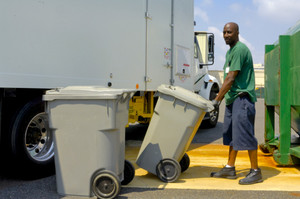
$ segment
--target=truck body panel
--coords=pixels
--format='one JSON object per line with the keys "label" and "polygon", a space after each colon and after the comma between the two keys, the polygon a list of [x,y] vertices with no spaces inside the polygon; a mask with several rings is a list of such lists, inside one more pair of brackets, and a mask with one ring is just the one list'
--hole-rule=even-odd
{"label": "truck body panel", "polygon": [[[137,94],[130,100],[130,106],[129,121],[149,122],[155,105],[154,93],[160,84],[170,84],[188,89],[210,98],[218,92],[218,82],[206,82],[207,66],[210,53],[207,46],[208,36],[204,34],[197,43],[194,36],[194,0],[75,0],[1,0],[0,5],[0,86],[1,152],[15,161],[6,161],[23,168],[25,173],[45,172],[53,161],[53,142],[51,130],[48,125],[48,117],[44,110],[45,105],[41,99],[44,92],[48,89],[70,86],[98,86],[128,89],[135,89]],[[210,117],[212,125],[216,125],[215,117]]]}
{"label": "truck body panel", "polygon": [[[161,83],[170,83],[171,70],[179,70],[182,57],[181,53],[186,53],[188,65],[192,63],[193,41],[193,1],[174,0],[174,7],[172,11],[172,1],[144,0],[115,1],[107,0],[74,1],[68,0],[62,1],[56,0],[46,1],[26,0],[28,1],[11,0],[0,2],[0,22],[2,29],[0,40],[0,86],[16,88],[52,88],[70,85],[100,85],[107,86],[109,82],[113,88],[129,88],[136,89],[137,83],[140,90],[155,90]],[[191,89],[192,82],[191,77],[192,71],[188,74],[177,74],[174,83],[186,88]],[[171,54],[172,41],[176,49],[176,57],[172,56],[168,58],[165,54],[166,49]],[[175,67],[168,66],[166,62],[173,58]],[[172,13],[174,17],[174,26],[171,25]],[[183,76],[190,80],[182,81]]]}

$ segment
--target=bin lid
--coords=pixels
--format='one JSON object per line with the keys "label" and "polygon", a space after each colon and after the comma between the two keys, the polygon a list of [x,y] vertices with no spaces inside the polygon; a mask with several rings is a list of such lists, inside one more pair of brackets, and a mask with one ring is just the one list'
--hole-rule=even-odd
{"label": "bin lid", "polygon": [[127,89],[119,89],[109,88],[97,86],[67,86],[69,87],[62,88],[58,88],[51,90],[46,91],[46,93],[43,97],[43,100],[48,101],[50,101],[58,99],[116,99],[121,96],[126,97],[128,97],[129,94],[131,98],[135,91]]}
{"label": "bin lid", "polygon": [[185,102],[193,105],[198,107],[202,109],[206,112],[210,112],[210,111],[214,110],[214,105],[213,107],[212,102],[189,90],[185,89],[181,87],[168,85],[163,84],[158,87],[158,91],[164,94],[172,96]]}

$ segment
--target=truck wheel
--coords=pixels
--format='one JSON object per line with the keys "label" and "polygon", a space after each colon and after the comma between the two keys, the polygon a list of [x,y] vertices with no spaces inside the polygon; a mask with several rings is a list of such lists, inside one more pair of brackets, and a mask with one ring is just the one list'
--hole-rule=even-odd
{"label": "truck wheel", "polygon": [[[208,118],[204,120],[203,121],[202,123],[205,128],[213,128],[217,125],[218,121],[219,113],[219,108],[209,113],[207,113]],[[218,92],[218,88],[217,85],[214,85],[212,89],[213,89],[210,93],[210,98],[208,99],[212,100],[216,98],[214,97],[216,97]]]}
{"label": "truck wheel", "polygon": [[11,128],[11,151],[17,162],[22,163],[22,167],[26,167],[28,171],[34,170],[34,172],[42,171],[46,167],[54,167],[54,154],[53,137],[48,125],[48,117],[44,110],[44,104],[41,99],[37,99],[29,102],[24,105],[17,113],[13,121]]}
{"label": "truck wheel", "polygon": [[121,187],[121,186],[120,182],[115,174],[109,171],[104,170],[96,174],[92,179],[92,190],[96,197],[99,198],[114,198],[119,194]]}
{"label": "truck wheel", "polygon": [[130,183],[133,179],[135,175],[135,169],[133,165],[127,160],[125,160],[124,169],[124,178],[122,182],[121,181],[121,185],[126,185]]}
{"label": "truck wheel", "polygon": [[164,182],[172,182],[176,181],[181,173],[181,167],[179,163],[176,160],[172,159],[162,159],[157,165],[156,169],[156,173],[159,179]]}
{"label": "truck wheel", "polygon": [[206,128],[213,128],[217,125],[219,114],[219,109],[220,108],[216,109],[213,111],[209,113],[209,118],[203,121]]}

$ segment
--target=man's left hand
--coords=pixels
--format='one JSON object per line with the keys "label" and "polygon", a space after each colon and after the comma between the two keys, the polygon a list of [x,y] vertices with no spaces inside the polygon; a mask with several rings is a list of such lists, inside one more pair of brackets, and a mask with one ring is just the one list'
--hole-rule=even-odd
{"label": "man's left hand", "polygon": [[215,110],[219,108],[221,101],[213,100],[212,99],[212,103],[215,109]]}

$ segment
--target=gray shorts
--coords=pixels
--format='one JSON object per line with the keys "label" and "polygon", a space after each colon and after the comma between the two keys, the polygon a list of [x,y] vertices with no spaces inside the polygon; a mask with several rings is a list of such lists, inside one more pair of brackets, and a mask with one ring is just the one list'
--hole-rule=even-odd
{"label": "gray shorts", "polygon": [[234,150],[238,151],[241,150],[256,150],[258,144],[254,134],[254,128],[255,114],[256,112],[255,107],[255,103],[251,102],[247,95],[242,97],[238,97],[232,104],[226,106],[225,111],[224,121],[223,128],[224,132],[223,133],[223,144],[226,145],[232,146]]}

